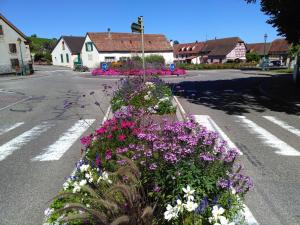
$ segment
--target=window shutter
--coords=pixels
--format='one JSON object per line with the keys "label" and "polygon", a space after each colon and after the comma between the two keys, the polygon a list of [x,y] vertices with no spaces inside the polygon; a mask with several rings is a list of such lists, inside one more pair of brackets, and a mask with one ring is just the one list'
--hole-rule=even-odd
{"label": "window shutter", "polygon": [[92,52],[93,50],[93,46],[92,42],[90,42],[91,50]]}
{"label": "window shutter", "polygon": [[85,48],[87,52],[88,50],[88,43],[85,43]]}

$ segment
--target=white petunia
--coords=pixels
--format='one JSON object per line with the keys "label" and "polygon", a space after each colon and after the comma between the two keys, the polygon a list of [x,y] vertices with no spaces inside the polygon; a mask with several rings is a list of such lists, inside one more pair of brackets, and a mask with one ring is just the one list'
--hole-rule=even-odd
{"label": "white petunia", "polygon": [[84,180],[82,180],[79,182],[79,186],[83,186],[87,184],[87,182],[84,178]]}
{"label": "white petunia", "polygon": [[235,225],[235,223],[234,222],[230,222],[229,224],[228,218],[227,220],[224,216],[219,216],[218,218],[219,222],[213,224],[216,225]]}
{"label": "white petunia", "polygon": [[44,211],[44,215],[47,217],[49,217],[54,211],[54,209],[52,208],[48,208]]}
{"label": "white petunia", "polygon": [[66,181],[63,185],[63,189],[66,190],[70,187],[70,185],[69,181]]}
{"label": "white petunia", "polygon": [[166,209],[167,209],[164,213],[164,218],[169,221],[174,218],[177,218],[178,216],[178,211],[177,207],[173,207],[169,204],[168,204]]}
{"label": "white petunia", "polygon": [[78,183],[79,182],[74,182],[73,189],[73,193],[75,193],[80,192],[81,188]]}
{"label": "white petunia", "polygon": [[150,87],[150,88],[155,86],[153,82],[147,82],[144,84],[148,87]]}
{"label": "white petunia", "polygon": [[219,217],[220,216],[226,211],[221,207],[215,206],[213,206],[212,214],[214,219],[217,220]]}
{"label": "white petunia", "polygon": [[177,202],[177,208],[179,212],[183,212],[184,208],[184,205],[180,199],[179,199],[175,202]]}
{"label": "white petunia", "polygon": [[195,210],[198,206],[198,204],[192,201],[187,201],[186,205],[185,203],[184,206],[188,212],[191,212]]}
{"label": "white petunia", "polygon": [[150,100],[151,97],[149,95],[145,95],[144,98],[146,100]]}
{"label": "white petunia", "polygon": [[88,170],[90,166],[88,164],[84,164],[80,166],[80,170],[81,172],[85,172],[88,171]]}
{"label": "white petunia", "polygon": [[184,197],[188,199],[188,201],[193,201],[194,199],[193,193],[196,191],[193,189],[191,189],[191,188],[188,184],[187,188],[182,188],[182,189],[184,192],[185,193]]}

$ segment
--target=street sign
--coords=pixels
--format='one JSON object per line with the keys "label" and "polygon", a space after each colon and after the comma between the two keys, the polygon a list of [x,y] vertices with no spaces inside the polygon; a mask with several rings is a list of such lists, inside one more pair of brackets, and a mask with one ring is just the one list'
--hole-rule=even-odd
{"label": "street sign", "polygon": [[131,27],[132,32],[139,33],[143,32],[142,31],[142,27],[141,24],[137,23],[133,23],[132,22]]}
{"label": "street sign", "polygon": [[101,65],[101,69],[105,72],[107,69],[107,63],[102,63]]}
{"label": "street sign", "polygon": [[170,64],[170,71],[173,72],[174,72],[175,68],[175,64]]}

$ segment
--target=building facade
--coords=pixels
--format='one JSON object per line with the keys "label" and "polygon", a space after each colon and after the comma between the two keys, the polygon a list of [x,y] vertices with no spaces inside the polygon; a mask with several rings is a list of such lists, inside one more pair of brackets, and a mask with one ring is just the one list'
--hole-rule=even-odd
{"label": "building facade", "polygon": [[[101,32],[97,33],[93,33],[89,32],[91,33],[87,33],[81,52],[83,65],[92,68],[98,68],[101,62],[114,62],[132,57],[133,56],[142,56],[141,47],[141,35],[137,34],[127,33]],[[169,42],[164,35],[154,34],[145,34],[144,37],[145,52],[145,56],[154,54],[163,56],[166,63],[173,63],[174,59],[173,54],[173,48]]]}
{"label": "building facade", "polygon": [[74,65],[78,64],[82,64],[81,54],[81,50],[85,39],[84,37],[66,36],[61,36],[61,37],[57,42],[56,46],[54,48],[51,53],[53,66],[54,65],[59,66],[65,66],[67,67],[74,68]]}
{"label": "building facade", "polygon": [[23,67],[23,70],[29,71],[29,64],[32,64],[29,43],[26,36],[16,27],[2,15],[0,13],[0,74],[20,72]]}

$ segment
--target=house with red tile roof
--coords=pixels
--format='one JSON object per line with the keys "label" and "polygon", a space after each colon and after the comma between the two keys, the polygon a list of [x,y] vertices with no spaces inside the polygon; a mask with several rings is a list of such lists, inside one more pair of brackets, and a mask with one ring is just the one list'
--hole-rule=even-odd
{"label": "house with red tile roof", "polygon": [[[87,32],[81,51],[83,65],[90,68],[94,68],[99,67],[101,62],[112,62],[117,61],[135,56],[141,56],[142,52],[141,39],[141,35],[132,33],[118,33],[107,31],[109,32]],[[145,34],[144,36],[145,56],[152,55],[152,54],[161,55],[165,58],[165,63],[173,63],[174,59],[173,54],[173,47],[164,35],[158,34]]]}
{"label": "house with red tile roof", "polygon": [[57,42],[51,53],[53,66],[54,65],[61,66],[66,66],[72,68],[74,68],[75,63],[76,64],[81,64],[81,50],[85,39],[84,37],[72,36],[61,36],[59,40]]}
{"label": "house with red tile roof", "polygon": [[183,44],[175,45],[174,50],[175,60],[181,62],[192,63],[196,64],[203,63],[225,63],[231,61],[246,61],[246,46],[244,42],[240,38],[236,37],[229,37],[231,38],[226,38],[209,40],[205,42],[199,42]]}

